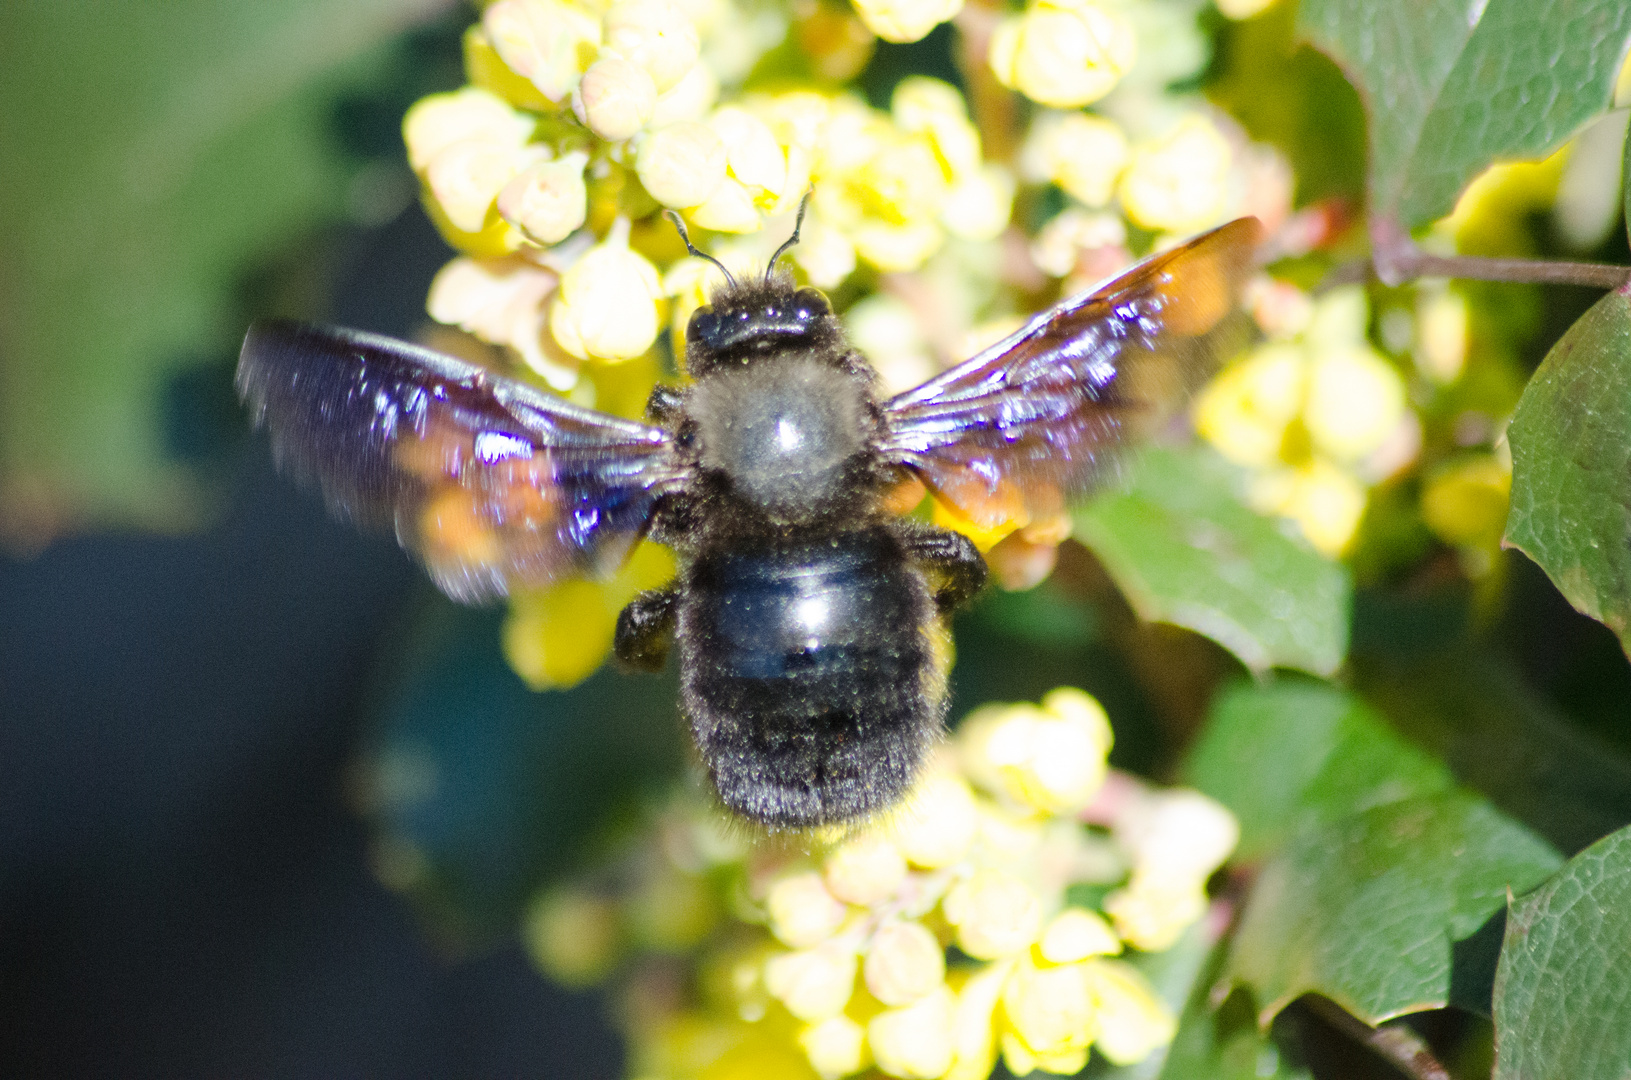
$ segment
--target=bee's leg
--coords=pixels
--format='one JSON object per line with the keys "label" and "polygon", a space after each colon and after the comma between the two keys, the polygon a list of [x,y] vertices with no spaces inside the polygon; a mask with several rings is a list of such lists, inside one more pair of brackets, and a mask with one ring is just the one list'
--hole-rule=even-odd
{"label": "bee's leg", "polygon": [[894,528],[908,556],[930,571],[937,604],[943,612],[949,611],[972,597],[985,583],[988,572],[987,565],[971,540],[963,534],[916,522],[897,521]]}
{"label": "bee's leg", "polygon": [[618,618],[614,644],[615,657],[623,664],[639,670],[660,671],[664,665],[673,639],[679,593],[677,587],[671,585],[663,588],[640,593],[623,609]]}
{"label": "bee's leg", "polygon": [[686,399],[686,392],[681,388],[660,384],[653,386],[646,405],[646,416],[651,422],[670,427],[677,419]]}

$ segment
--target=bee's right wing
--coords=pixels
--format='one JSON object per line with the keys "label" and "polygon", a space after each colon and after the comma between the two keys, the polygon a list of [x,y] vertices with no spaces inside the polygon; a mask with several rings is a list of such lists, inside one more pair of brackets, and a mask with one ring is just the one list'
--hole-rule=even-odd
{"label": "bee's right wing", "polygon": [[616,566],[644,531],[657,498],[685,480],[668,431],[583,408],[454,358],[383,336],[281,321],[255,323],[244,340],[236,386],[259,424],[268,425],[279,461],[316,480],[333,508],[362,522],[393,525],[402,545],[421,559],[439,586],[454,599],[471,602],[505,594],[513,586],[545,584],[571,574],[602,572]]}
{"label": "bee's right wing", "polygon": [[1066,300],[970,360],[884,403],[883,457],[913,470],[937,496],[973,521],[991,527],[1059,514],[1085,495],[1107,473],[1124,447],[1161,424],[1243,339],[1246,320],[1235,310],[1262,232],[1255,218],[1242,218],[1149,259],[1089,293]]}

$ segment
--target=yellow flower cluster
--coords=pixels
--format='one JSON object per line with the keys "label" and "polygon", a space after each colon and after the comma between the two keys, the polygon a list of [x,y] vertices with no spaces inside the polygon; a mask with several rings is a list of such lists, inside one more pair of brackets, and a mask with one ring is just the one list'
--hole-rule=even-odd
{"label": "yellow flower cluster", "polygon": [[[1241,212],[1266,213],[1241,194],[1265,190],[1250,177],[1244,139],[1194,100],[1171,96],[1164,87],[1193,74],[1206,55],[1194,21],[1151,19],[1139,1],[1040,0],[1006,19],[987,18],[990,64],[998,82],[1044,105],[1020,147],[1003,126],[983,135],[975,120],[1005,115],[988,100],[976,110],[953,85],[918,75],[900,80],[885,111],[836,83],[857,74],[875,35],[890,41],[913,41],[959,12],[961,0],[856,0],[854,8],[760,0],[491,0],[463,39],[467,87],[422,99],[405,116],[403,133],[428,213],[458,254],[433,281],[427,306],[432,319],[502,349],[551,388],[586,406],[637,415],[670,350],[683,373],[684,325],[720,279],[712,264],[687,256],[663,209],[682,213],[697,243],[735,271],[757,272],[791,231],[795,209],[810,195],[800,243],[787,258],[800,277],[821,288],[882,288],[850,299],[846,319],[893,391],[918,383],[1012,328],[1054,289],[1036,269],[1076,291],[1131,263],[1129,226],[1165,245]],[[555,590],[518,600],[505,645],[517,669],[535,687],[571,685],[594,668],[590,647],[606,639],[607,609],[628,590],[614,583]],[[1006,587],[1024,587],[1046,577],[1065,527],[1054,521],[1004,541],[1011,527],[982,532],[940,507],[935,520],[975,535]],[[1020,183],[1058,185],[1071,202],[1026,245],[1013,245],[1012,211]],[[816,78],[768,70],[796,46]],[[598,628],[570,641],[555,640],[549,620]],[[988,79],[971,82],[972,93],[1009,97]]]}
{"label": "yellow flower cluster", "polygon": [[1332,556],[1346,549],[1360,522],[1367,500],[1367,486],[1413,462],[1420,445],[1420,423],[1407,406],[1404,382],[1397,369],[1368,343],[1369,303],[1361,286],[1338,288],[1313,301],[1290,285],[1265,283],[1258,296],[1258,318],[1275,336],[1220,374],[1202,393],[1194,409],[1198,430],[1226,457],[1253,470],[1250,498],[1259,509],[1293,519],[1314,547]]}
{"label": "yellow flower cluster", "polygon": [[[1173,1037],[1174,1019],[1126,951],[1166,949],[1205,909],[1204,881],[1231,852],[1238,832],[1229,812],[1196,792],[1151,790],[1126,776],[1107,774],[1110,726],[1098,702],[1077,689],[1061,688],[1034,705],[989,705],[970,715],[898,815],[804,852],[722,834],[714,815],[698,805],[670,808],[644,843],[601,882],[587,880],[541,898],[529,923],[528,942],[545,971],[578,985],[622,967],[634,1075],[653,1078],[762,1076],[838,1078],[870,1068],[889,1077],[982,1080],[1001,1058],[1011,1073],[1076,1073],[1094,1048],[1115,1065],[1137,1062]],[[1073,898],[1074,884],[1111,889],[1101,908]],[[676,998],[673,988],[689,983],[699,992]]]}

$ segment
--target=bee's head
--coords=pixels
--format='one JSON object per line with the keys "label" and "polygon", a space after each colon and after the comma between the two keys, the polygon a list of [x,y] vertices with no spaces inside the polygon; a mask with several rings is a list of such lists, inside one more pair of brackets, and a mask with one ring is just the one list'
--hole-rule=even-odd
{"label": "bee's head", "polygon": [[785,348],[824,348],[842,340],[842,331],[825,296],[813,287],[797,288],[790,274],[776,269],[781,255],[797,244],[809,197],[808,193],[800,205],[793,233],[774,253],[762,278],[738,280],[717,260],[693,246],[682,219],[673,210],[668,211],[690,254],[714,262],[725,275],[726,284],[715,291],[708,304],[697,309],[689,320],[686,337],[686,365],[693,378],[724,365],[745,365]]}
{"label": "bee's head", "polygon": [[784,348],[817,347],[828,344],[838,331],[827,297],[814,288],[795,288],[788,278],[771,277],[762,281],[734,282],[719,289],[709,305],[698,308],[690,317],[686,337],[686,367],[695,378],[709,370],[725,364],[747,364]]}

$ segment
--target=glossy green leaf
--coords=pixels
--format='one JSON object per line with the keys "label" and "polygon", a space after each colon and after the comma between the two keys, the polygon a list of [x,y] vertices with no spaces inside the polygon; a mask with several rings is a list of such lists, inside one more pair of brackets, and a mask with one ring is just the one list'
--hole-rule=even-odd
{"label": "glossy green leaf", "polygon": [[1366,102],[1370,125],[1371,209],[1410,228],[1445,215],[1469,180],[1498,158],[1540,158],[1553,151],[1607,105],[1631,32],[1631,7],[1622,0],[1560,0],[1539,4],[1529,0],[1303,0],[1299,8],[1299,31],[1344,67]]}
{"label": "glossy green leaf", "polygon": [[1204,729],[1191,751],[1185,769],[1186,781],[1230,807],[1242,827],[1236,858],[1253,859],[1271,853],[1299,829],[1315,822],[1332,822],[1368,807],[1450,788],[1454,783],[1446,767],[1397,736],[1380,715],[1349,693],[1328,684],[1282,678],[1266,685],[1242,681],[1223,690],[1214,703]]}
{"label": "glossy green leaf", "polygon": [[1631,827],[1612,834],[1580,853],[1542,887],[1512,903],[1496,982],[1495,1011],[1497,1047],[1494,1080],[1564,1076],[1570,1080],[1621,1080],[1631,1074]]}
{"label": "glossy green leaf", "polygon": [[[366,70],[368,49],[445,6],[440,0],[307,0],[254,4],[173,0],[165,3],[0,3],[0,344],[0,492],[28,492],[42,531],[67,523],[124,523],[171,530],[197,518],[190,472],[167,456],[158,405],[168,376],[190,361],[234,354],[243,328],[226,322],[240,276],[251,263],[295,242],[321,219],[342,217],[352,167],[341,160],[331,128],[334,94]],[[19,505],[0,506],[0,525],[13,534],[30,531]]]}
{"label": "glossy green leaf", "polygon": [[[1350,665],[1355,684],[1409,740],[1448,765],[1460,783],[1483,794],[1498,808],[1537,832],[1564,853],[1574,853],[1631,820],[1631,763],[1548,701],[1507,661],[1470,644],[1430,651],[1417,645],[1383,658],[1356,653]],[[1399,612],[1400,623],[1410,617]]]}
{"label": "glossy green leaf", "polygon": [[1216,641],[1256,672],[1283,666],[1325,675],[1335,671],[1346,655],[1352,586],[1346,569],[1281,532],[1273,523],[1252,511],[1236,496],[1238,477],[1232,468],[1211,452],[1151,449],[1133,463],[1128,487],[1101,495],[1076,514],[1074,535],[1097,554],[1141,618],[1187,627]]}
{"label": "glossy green leaf", "polygon": [[1523,394],[1508,431],[1513,457],[1512,494],[1505,539],[1538,563],[1577,610],[1610,626],[1631,653],[1631,290],[1622,289],[1600,299],[1552,348]]}
{"label": "glossy green leaf", "polygon": [[1372,1025],[1408,1013],[1446,1006],[1451,997],[1452,943],[1470,936],[1504,903],[1507,893],[1528,890],[1555,870],[1562,860],[1548,844],[1477,797],[1461,791],[1445,791],[1384,804],[1337,821],[1308,826],[1260,872],[1245,909],[1224,973],[1225,979],[1251,987],[1264,1023],[1303,993],[1319,993]]}

